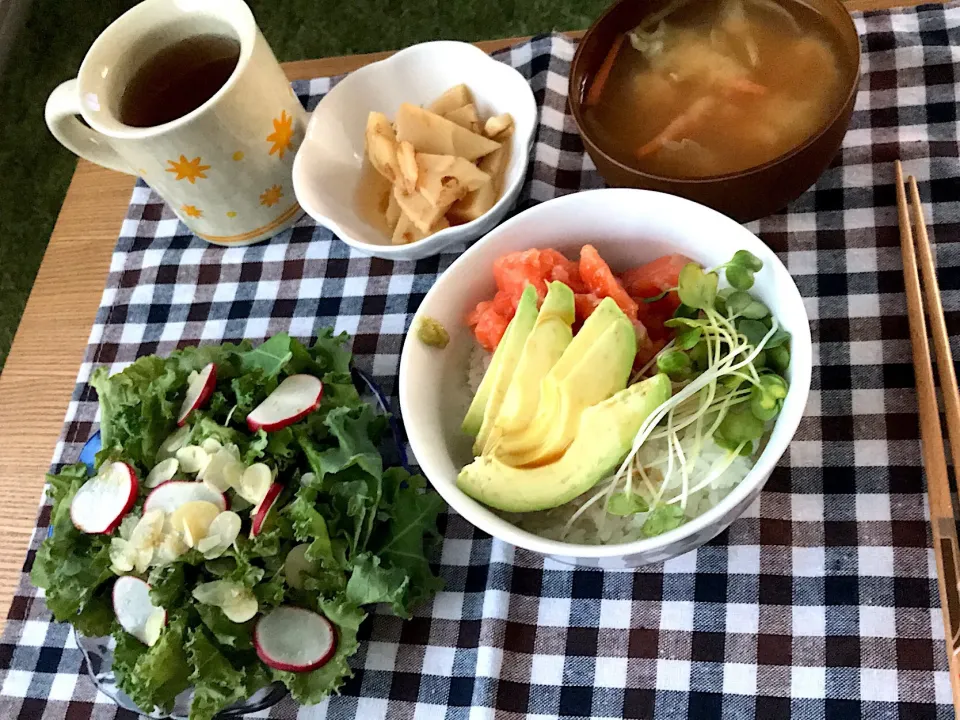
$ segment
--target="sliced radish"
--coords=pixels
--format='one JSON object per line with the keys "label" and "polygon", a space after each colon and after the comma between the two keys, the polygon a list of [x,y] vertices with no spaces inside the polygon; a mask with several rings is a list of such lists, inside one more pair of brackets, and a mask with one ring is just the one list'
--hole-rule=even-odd
{"label": "sliced radish", "polygon": [[262,501],[251,511],[252,520],[250,537],[253,538],[260,534],[263,528],[270,511],[275,504],[284,487],[281,483],[274,483],[268,490]]}
{"label": "sliced radish", "polygon": [[102,467],[99,473],[82,485],[73,498],[70,509],[71,519],[76,528],[84,532],[94,534],[104,534],[112,532],[119,526],[124,516],[134,504],[138,489],[137,475],[131,466],[123,462],[111,462]]}
{"label": "sliced radish", "polygon": [[148,474],[144,483],[147,488],[153,488],[174,478],[179,468],[179,461],[174,457],[170,457],[158,463]]}
{"label": "sliced radish", "polygon": [[144,504],[144,513],[153,510],[161,510],[166,513],[172,513],[185,503],[195,501],[205,501],[215,504],[221,512],[229,508],[226,496],[212,487],[204,483],[185,481],[170,481],[158,486],[148,495]]}
{"label": "sliced radish", "polygon": [[216,367],[215,363],[209,363],[193,378],[189,382],[185,398],[181,406],[177,424],[183,426],[192,412],[202,406],[211,396],[214,390],[216,382]]}
{"label": "sliced radish", "polygon": [[122,576],[116,580],[113,590],[113,607],[118,621],[126,631],[148,646],[152,646],[159,637],[161,629],[166,623],[166,614],[165,609],[155,606],[149,596],[150,587],[144,580],[131,576]]}
{"label": "sliced radish", "polygon": [[254,630],[254,642],[258,657],[267,665],[275,669],[292,672],[307,672],[323,666],[333,656],[336,649],[337,638],[334,626],[326,617],[306,609],[290,606],[279,606],[258,621]]}
{"label": "sliced radish", "polygon": [[247,416],[247,426],[253,433],[261,429],[267,432],[276,431],[296,422],[315,410],[319,407],[323,389],[322,382],[314,376],[306,374],[297,374],[288,377],[259,405]]}

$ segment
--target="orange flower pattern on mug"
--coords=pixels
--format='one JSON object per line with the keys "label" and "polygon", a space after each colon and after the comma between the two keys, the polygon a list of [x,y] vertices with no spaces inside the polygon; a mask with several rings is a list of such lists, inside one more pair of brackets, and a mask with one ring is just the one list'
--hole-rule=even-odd
{"label": "orange flower pattern on mug", "polygon": [[186,204],[181,207],[181,211],[188,216],[192,218],[201,218],[203,215],[203,211],[195,206],[190,204]]}
{"label": "orange flower pattern on mug", "polygon": [[260,204],[265,206],[270,207],[278,203],[283,196],[281,185],[274,185],[263,192],[260,196]]}
{"label": "orange flower pattern on mug", "polygon": [[272,155],[277,153],[280,159],[284,158],[284,152],[292,148],[293,124],[293,118],[286,113],[286,111],[282,111],[279,119],[273,119],[274,132],[266,137],[267,142],[273,143],[268,154]]}
{"label": "orange flower pattern on mug", "polygon": [[200,156],[188,160],[185,155],[180,154],[179,161],[169,160],[166,162],[172,166],[166,169],[167,172],[176,173],[175,181],[186,179],[193,185],[198,178],[203,179],[207,178],[205,171],[210,169],[211,165],[202,165]]}

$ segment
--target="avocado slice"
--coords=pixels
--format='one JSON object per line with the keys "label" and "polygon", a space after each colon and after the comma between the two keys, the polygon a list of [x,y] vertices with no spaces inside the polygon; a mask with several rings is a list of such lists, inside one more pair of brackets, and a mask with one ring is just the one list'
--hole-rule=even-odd
{"label": "avocado slice", "polygon": [[573,291],[562,282],[549,282],[547,286],[547,292],[533,329],[527,339],[495,422],[496,429],[504,433],[519,431],[526,427],[535,416],[540,398],[542,380],[561,357],[573,338],[572,327],[575,317],[575,304]]}
{"label": "avocado slice", "polygon": [[[612,314],[603,332],[589,343],[578,343],[579,335],[574,340],[542,383],[540,403],[536,415],[526,428],[514,433],[496,438],[487,449],[507,464],[519,467],[551,463],[563,454],[574,439],[581,415],[587,408],[604,401],[626,387],[636,353],[636,335],[632,324],[617,307],[618,316]],[[562,365],[567,363],[569,357],[571,367],[564,373]],[[581,332],[588,331],[589,318]]]}
{"label": "avocado slice", "polygon": [[622,390],[604,401],[587,409],[582,413],[575,439],[561,458],[552,463],[532,468],[517,468],[506,464],[494,455],[481,456],[460,471],[457,481],[458,487],[471,497],[493,508],[511,512],[530,512],[558,507],[589,490],[599,481],[613,472],[629,451],[641,423],[671,396],[671,384],[667,375],[660,374]]}
{"label": "avocado slice", "polygon": [[536,321],[537,315],[537,291],[532,285],[528,285],[523,291],[514,317],[509,324],[496,350],[489,366],[468,410],[462,425],[462,431],[478,437],[477,443],[482,446],[479,438],[485,439],[489,433],[500,407],[525,343]]}

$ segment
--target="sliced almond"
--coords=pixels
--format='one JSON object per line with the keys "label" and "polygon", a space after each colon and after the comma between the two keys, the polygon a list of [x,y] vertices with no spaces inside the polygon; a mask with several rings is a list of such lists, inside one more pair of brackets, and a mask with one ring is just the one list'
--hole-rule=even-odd
{"label": "sliced almond", "polygon": [[179,462],[180,470],[186,473],[197,473],[203,470],[206,466],[210,459],[210,455],[199,446],[194,445],[190,445],[181,448],[176,451],[175,457]]}
{"label": "sliced almond", "polygon": [[196,547],[199,541],[205,538],[213,521],[220,513],[219,507],[211,502],[197,500],[184,503],[171,514],[170,521],[172,528],[182,534],[185,544],[190,547]]}

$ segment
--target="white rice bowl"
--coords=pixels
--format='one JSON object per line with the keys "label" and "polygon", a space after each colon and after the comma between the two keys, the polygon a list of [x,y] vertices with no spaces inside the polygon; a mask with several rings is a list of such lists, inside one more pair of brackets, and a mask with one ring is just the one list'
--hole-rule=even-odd
{"label": "white rice bowl", "polygon": [[[408,339],[402,350],[399,379],[400,406],[411,448],[424,475],[457,513],[481,530],[509,544],[549,556],[561,562],[608,569],[631,568],[663,560],[690,551],[720,533],[752,504],[799,426],[809,392],[812,358],[809,323],[802,299],[790,275],[774,253],[743,226],[696,203],[655,192],[626,189],[609,189],[576,193],[542,203],[515,216],[472,246],[439,277],[420,305],[414,324],[424,316],[439,320],[450,332],[451,342],[443,352]],[[746,463],[738,460],[728,475],[704,497],[689,496],[683,525],[654,536],[618,542],[613,533],[622,532],[621,537],[636,537],[635,528],[604,529],[601,537],[589,538],[575,527],[576,538],[559,541],[540,532],[531,532],[464,493],[457,485],[458,472],[473,459],[471,438],[459,429],[481,371],[469,369],[477,344],[464,320],[480,301],[488,300],[496,290],[491,268],[497,257],[523,249],[552,247],[574,258],[585,241],[591,241],[615,270],[634,266],[671,252],[681,252],[710,267],[725,262],[738,250],[746,249],[764,261],[753,291],[791,335],[791,364],[786,374],[790,389],[766,442]],[[518,521],[525,523],[537,522],[538,512]]]}

